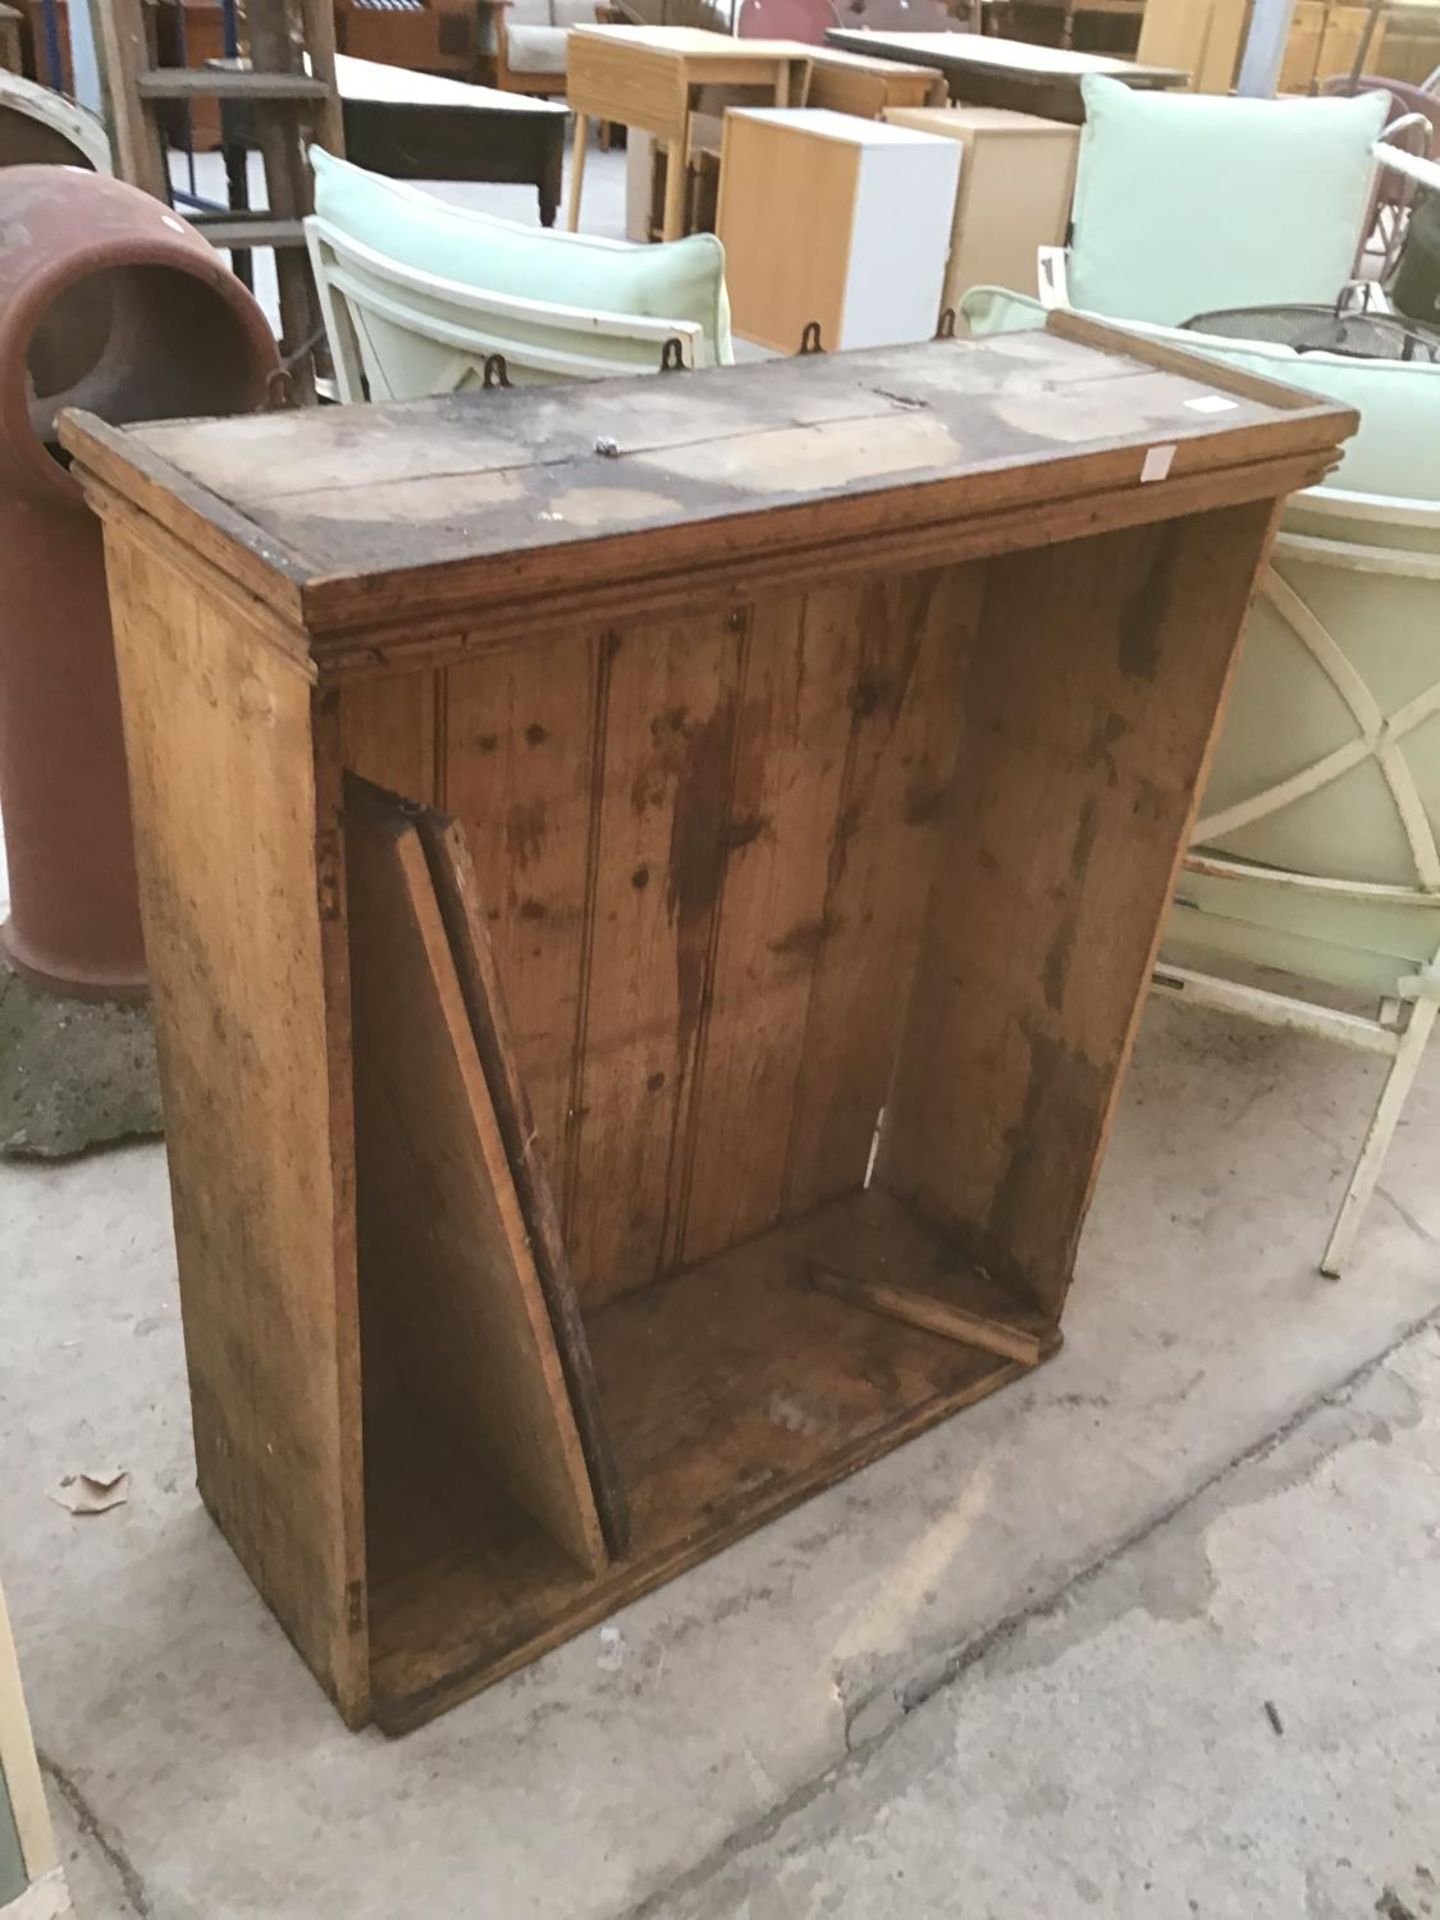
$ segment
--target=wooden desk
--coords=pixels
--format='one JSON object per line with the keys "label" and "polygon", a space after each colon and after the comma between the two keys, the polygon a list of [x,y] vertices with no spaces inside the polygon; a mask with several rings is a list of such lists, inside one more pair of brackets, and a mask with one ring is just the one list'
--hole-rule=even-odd
{"label": "wooden desk", "polygon": [[1089,74],[1105,74],[1137,88],[1162,89],[1185,87],[1189,77],[1184,71],[1146,66],[1115,58],[978,35],[941,33],[876,33],[847,29],[832,29],[827,42],[849,50],[936,68],[945,76],[952,101],[1006,108],[1079,125],[1084,118],[1080,81]]}
{"label": "wooden desk", "polygon": [[[948,96],[943,78],[934,68],[914,67],[830,48],[806,47],[811,73],[804,103],[807,108],[835,111],[871,121],[883,119],[888,111],[943,103]],[[664,193],[668,178],[666,156],[649,134],[632,127],[627,144],[627,236],[635,241],[657,238],[662,222]],[[723,115],[697,113],[692,120],[690,154],[709,151],[718,159],[723,137]]]}
{"label": "wooden desk", "polygon": [[641,129],[668,150],[662,239],[681,237],[686,180],[691,150],[691,120],[699,87],[746,86],[762,95],[753,104],[805,105],[812,49],[797,42],[740,39],[695,28],[581,27],[570,31],[567,48],[566,99],[576,115],[568,220],[570,231],[578,228],[589,119],[598,118]]}
{"label": "wooden desk", "polygon": [[836,111],[868,119],[882,119],[890,109],[916,108],[941,104],[948,98],[943,77],[933,67],[905,65],[832,47],[810,47],[810,76],[805,106]]}
{"label": "wooden desk", "polygon": [[1069,314],[1034,332],[648,378],[122,429],[67,411],[60,434],[104,531],[161,1074],[199,1488],[207,1508],[348,1723],[400,1731],[434,1715],[1044,1360],[1056,1348],[1077,1245],[1250,596],[1283,498],[1325,476],[1355,414]]}
{"label": "wooden desk", "polygon": [[342,105],[347,156],[357,164],[396,179],[533,184],[538,193],[542,226],[553,226],[560,202],[567,111],[564,105],[337,54],[336,73]]}

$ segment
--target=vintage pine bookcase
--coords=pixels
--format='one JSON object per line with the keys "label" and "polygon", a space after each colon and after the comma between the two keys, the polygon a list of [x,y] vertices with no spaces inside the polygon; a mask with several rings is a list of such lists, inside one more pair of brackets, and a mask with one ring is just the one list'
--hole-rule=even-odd
{"label": "vintage pine bookcase", "polygon": [[1242,623],[1280,499],[1324,474],[1354,416],[1068,316],[1037,332],[644,379],[225,421],[114,428],[71,415],[62,436],[105,529],[161,1056],[200,1491],[254,1580],[349,1723],[408,1728],[1042,1359],[1053,1347],[1080,1230]]}

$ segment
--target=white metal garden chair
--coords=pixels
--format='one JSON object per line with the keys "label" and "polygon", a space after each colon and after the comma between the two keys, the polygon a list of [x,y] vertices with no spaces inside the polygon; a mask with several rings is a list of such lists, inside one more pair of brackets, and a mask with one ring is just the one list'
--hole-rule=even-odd
{"label": "white metal garden chair", "polygon": [[[1388,1059],[1388,1070],[1319,1267],[1333,1277],[1343,1268],[1411,1090],[1440,1006],[1440,365],[1370,362],[1130,323],[1147,338],[1358,407],[1361,425],[1335,474],[1290,501],[1249,618],[1236,680],[1165,933],[1154,985],[1161,993],[1329,1039]],[[1040,303],[998,289],[976,288],[960,304],[966,330],[986,334],[1034,327],[1044,319]]]}
{"label": "white metal garden chair", "polygon": [[[1440,505],[1315,490],[1293,501],[1251,615],[1229,714],[1179,883],[1155,983],[1160,991],[1379,1054],[1391,1063],[1320,1264],[1322,1273],[1337,1277],[1346,1262],[1440,1010]],[[1272,967],[1374,1002],[1369,1017],[1235,976],[1231,965]]]}
{"label": "white metal garden chair", "polygon": [[306,236],[334,364],[338,397],[345,402],[397,400],[464,391],[491,383],[498,376],[522,384],[661,371],[662,365],[689,368],[702,358],[703,329],[694,322],[590,310],[489,292],[408,266],[355,241],[316,215],[305,221]]}

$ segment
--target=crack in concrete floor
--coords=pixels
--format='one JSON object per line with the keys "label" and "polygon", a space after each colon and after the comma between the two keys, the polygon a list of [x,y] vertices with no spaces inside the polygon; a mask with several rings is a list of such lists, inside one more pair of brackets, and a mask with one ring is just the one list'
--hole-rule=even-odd
{"label": "crack in concrete floor", "polygon": [[[994,1623],[956,1650],[940,1669],[918,1677],[892,1697],[890,1714],[863,1740],[852,1741],[850,1751],[833,1766],[793,1791],[762,1820],[737,1832],[689,1870],[635,1903],[622,1920],[668,1920],[682,1896],[709,1888],[728,1867],[783,1836],[798,1815],[815,1806],[845,1778],[859,1774],[916,1710],[938,1699],[976,1667],[994,1663],[1005,1672],[1059,1659],[1069,1648],[1064,1634],[1049,1643],[1042,1655],[1006,1661],[1030,1626],[1056,1620],[1124,1563],[1245,1476],[1246,1471],[1272,1458],[1308,1429],[1317,1429],[1317,1444],[1271,1485],[1255,1492],[1251,1499],[1267,1499],[1310,1477],[1326,1459],[1368,1437],[1388,1439],[1392,1422],[1378,1415],[1363,1417],[1327,1435],[1319,1431],[1318,1415],[1343,1409],[1397,1357],[1417,1340],[1440,1329],[1440,1308],[1414,1320],[1398,1337],[1339,1382],[1318,1392],[1276,1429],[1250,1445],[1052,1591]],[[1411,1391],[1407,1424],[1417,1424],[1422,1414]],[[1093,1623],[1078,1630],[1079,1638],[1093,1635]],[[863,1703],[852,1711],[851,1723],[866,1710]],[[1203,1605],[1183,1610],[1204,1613]]]}
{"label": "crack in concrete floor", "polygon": [[[96,1850],[119,1884],[120,1893],[130,1914],[141,1920],[149,1920],[154,1911],[142,1875],[125,1850],[122,1838],[103,1823],[73,1778],[42,1750],[38,1755],[42,1774],[52,1785],[72,1817],[79,1836]],[[110,1915],[106,1920],[121,1920],[120,1915]]]}

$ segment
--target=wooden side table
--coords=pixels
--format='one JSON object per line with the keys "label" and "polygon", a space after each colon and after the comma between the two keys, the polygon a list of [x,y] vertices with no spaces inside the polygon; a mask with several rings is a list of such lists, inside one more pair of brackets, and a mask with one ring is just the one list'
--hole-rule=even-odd
{"label": "wooden side table", "polygon": [[940,312],[961,155],[957,143],[910,129],[827,110],[739,109],[725,115],[717,228],[726,253],[726,275],[735,334],[785,354],[799,350],[808,327],[815,326],[825,350],[848,350],[921,341],[934,336]]}
{"label": "wooden side table", "polygon": [[566,99],[576,115],[568,219],[571,232],[578,228],[589,119],[596,118],[638,128],[666,147],[668,154],[662,239],[680,238],[684,227],[684,197],[691,147],[691,120],[699,87],[744,86],[770,96],[760,104],[804,104],[813,49],[791,41],[743,40],[692,28],[587,27],[571,29],[567,53]]}
{"label": "wooden side table", "polygon": [[889,123],[958,141],[963,153],[943,301],[944,306],[956,310],[964,293],[976,285],[996,285],[1034,294],[1037,284],[1037,249],[1064,243],[1069,222],[1081,131],[1071,124],[991,107],[953,106],[949,107],[890,110]]}
{"label": "wooden side table", "polygon": [[890,108],[916,108],[943,103],[948,95],[943,78],[935,69],[921,65],[910,66],[830,47],[810,49],[811,67],[806,106],[837,111],[872,120],[882,118]]}

